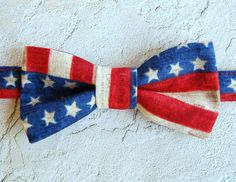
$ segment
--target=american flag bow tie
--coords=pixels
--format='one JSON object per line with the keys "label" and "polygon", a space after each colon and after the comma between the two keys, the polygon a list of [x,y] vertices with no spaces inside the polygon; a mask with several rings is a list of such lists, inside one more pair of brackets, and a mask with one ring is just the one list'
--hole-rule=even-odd
{"label": "american flag bow tie", "polygon": [[139,68],[113,68],[97,66],[77,56],[47,48],[29,46],[25,48],[25,57],[22,68],[18,67],[0,67],[0,98],[15,98],[20,97],[21,109],[21,118],[29,140],[32,143],[43,139],[53,134],[74,123],[87,115],[97,108],[126,109],[137,109],[142,113],[150,120],[158,124],[166,126],[197,137],[204,138],[208,137],[212,130],[215,122],[217,118],[220,101],[236,101],[236,71],[217,71],[216,63],[213,45],[210,41],[209,43],[190,43],[184,46],[177,46],[164,51],[146,61]]}

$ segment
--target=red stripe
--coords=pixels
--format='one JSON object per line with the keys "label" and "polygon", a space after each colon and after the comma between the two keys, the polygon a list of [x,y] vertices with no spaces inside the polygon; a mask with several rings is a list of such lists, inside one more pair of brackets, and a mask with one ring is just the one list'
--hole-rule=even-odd
{"label": "red stripe", "polygon": [[79,57],[75,56],[73,56],[72,61],[71,69],[70,73],[70,77],[72,80],[76,80],[82,82],[90,84],[94,84],[94,64],[91,63]]}
{"label": "red stripe", "polygon": [[153,91],[148,91],[139,89],[138,92],[138,103],[139,103],[147,110],[151,113],[159,117],[169,121],[175,123],[195,129],[209,133],[211,132],[218,115],[218,113],[217,113],[197,107],[186,103],[181,101],[174,98],[169,97]]}
{"label": "red stripe", "polygon": [[219,90],[218,73],[191,73],[193,74],[189,74],[173,78],[172,78],[154,83],[149,84],[139,87],[139,88],[147,90],[151,90],[159,92],[184,92],[200,90],[205,91]]}
{"label": "red stripe", "polygon": [[130,95],[131,77],[131,69],[129,68],[113,68],[111,72],[110,90],[109,101],[109,108],[118,109],[126,109],[130,108]]}
{"label": "red stripe", "polygon": [[221,101],[225,102],[230,101],[236,101],[236,93],[232,93],[234,94],[223,94],[219,95],[221,96]]}
{"label": "red stripe", "polygon": [[26,69],[27,71],[43,73],[43,74],[47,74],[48,72],[48,65],[49,61],[50,49],[49,48],[45,48],[37,47],[28,46],[27,48],[26,46],[26,58],[27,60],[26,65]]}
{"label": "red stripe", "polygon": [[18,89],[0,89],[0,98],[19,98],[20,94],[20,90]]}

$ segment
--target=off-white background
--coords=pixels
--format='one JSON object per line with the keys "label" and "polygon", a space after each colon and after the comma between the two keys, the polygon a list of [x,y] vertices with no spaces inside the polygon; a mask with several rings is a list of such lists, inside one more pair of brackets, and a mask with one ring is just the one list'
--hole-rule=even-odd
{"label": "off-white background", "polygon": [[[166,128],[152,124],[139,113],[132,111],[98,110],[79,122],[53,136],[34,144],[29,144],[19,119],[19,103],[14,100],[2,100],[0,107],[0,178],[1,182],[30,181],[48,182],[55,181],[130,181],[197,182],[236,182],[236,103],[225,103],[221,105],[220,114],[212,136],[207,140],[202,140],[176,132]],[[20,65],[23,55],[23,47],[30,44],[54,48],[79,55],[84,58],[98,64],[113,66],[138,66],[148,57],[167,48],[181,43],[205,40],[212,40],[215,45],[217,61],[220,69],[236,69],[236,0],[168,0],[76,0],[0,0],[0,65]]]}

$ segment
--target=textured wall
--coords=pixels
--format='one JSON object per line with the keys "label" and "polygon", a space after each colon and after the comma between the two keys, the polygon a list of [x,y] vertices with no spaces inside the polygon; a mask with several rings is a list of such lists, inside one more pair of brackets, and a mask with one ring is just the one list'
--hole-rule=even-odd
{"label": "textured wall", "polygon": [[[202,140],[176,132],[167,128],[152,124],[139,113],[134,111],[98,110],[84,119],[59,133],[40,142],[33,144],[29,144],[19,119],[19,102],[12,100],[2,100],[0,107],[0,180],[5,182],[12,181],[94,181],[167,181],[236,182],[236,176],[236,103],[222,103],[220,116],[216,125],[212,136],[206,140]],[[86,59],[102,65],[123,66],[137,66],[153,54],[172,46],[182,43],[195,41],[210,40],[214,41],[218,63],[220,69],[236,69],[236,0],[204,0],[200,1],[190,0],[95,0],[0,0],[0,65],[20,65],[22,58],[24,45],[36,45],[55,48],[79,55]]]}

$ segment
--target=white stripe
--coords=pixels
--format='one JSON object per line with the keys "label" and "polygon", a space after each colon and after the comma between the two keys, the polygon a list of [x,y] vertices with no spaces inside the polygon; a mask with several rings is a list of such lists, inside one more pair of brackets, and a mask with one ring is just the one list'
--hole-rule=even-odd
{"label": "white stripe", "polygon": [[169,121],[161,118],[155,115],[154,115],[146,110],[141,104],[138,104],[138,109],[149,119],[155,123],[158,124],[174,129],[183,133],[195,136],[201,138],[205,138],[209,137],[210,133],[202,132],[204,131],[197,130],[172,122]]}
{"label": "white stripe", "polygon": [[25,47],[24,50],[24,56],[22,66],[22,70],[24,71],[28,71],[26,70],[27,60],[27,47]]}
{"label": "white stripe", "polygon": [[169,93],[164,93],[162,92],[161,94],[180,100],[184,102],[201,108],[215,112],[217,112],[219,111],[220,101],[220,95],[219,91],[194,91],[192,92],[187,92]]}
{"label": "white stripe", "polygon": [[49,69],[48,74],[49,74],[60,77],[65,78],[70,78],[70,73],[72,61],[72,58],[73,56],[67,53],[57,51],[53,50],[52,49],[50,53],[49,64]]}
{"label": "white stripe", "polygon": [[110,89],[111,71],[113,69],[106,67],[97,66],[96,73],[96,103],[98,108],[109,108],[109,101]]}

